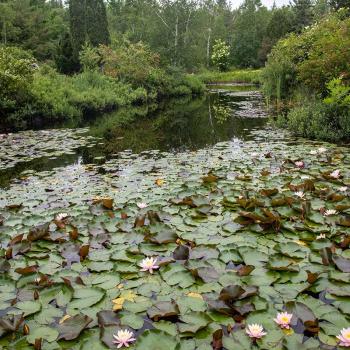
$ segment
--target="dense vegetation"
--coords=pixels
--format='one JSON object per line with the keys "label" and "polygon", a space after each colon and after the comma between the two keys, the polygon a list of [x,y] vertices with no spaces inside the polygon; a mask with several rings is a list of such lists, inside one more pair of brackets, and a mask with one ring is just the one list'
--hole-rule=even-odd
{"label": "dense vegetation", "polygon": [[[81,117],[92,113],[111,110],[121,106],[155,100],[165,96],[179,96],[193,93],[197,94],[203,91],[202,83],[194,76],[181,74],[181,72],[165,70],[158,65],[155,55],[144,46],[140,44],[126,44],[121,48],[115,50],[106,46],[100,46],[99,50],[87,46],[81,51],[80,56],[83,68],[81,73],[70,76],[61,74],[47,64],[38,65],[33,57],[26,51],[12,47],[6,47],[0,48],[0,84],[7,87],[1,90],[0,94],[1,118],[18,127],[24,127],[36,117],[43,117],[47,120]],[[102,72],[100,66],[103,62],[103,68]]]}
{"label": "dense vegetation", "polygon": [[[348,55],[347,0],[293,0],[289,6],[267,8],[258,0],[246,0],[237,8],[232,8],[226,0],[195,1],[99,0],[2,0],[0,4],[1,45],[0,50],[0,119],[11,124],[16,123],[23,127],[33,118],[45,117],[48,122],[54,119],[73,118],[132,104],[158,100],[163,97],[196,94],[204,90],[201,82],[224,81],[259,82],[261,78],[259,71],[269,57],[263,78],[268,98],[292,100],[295,108],[284,123],[302,135],[332,139],[347,137],[347,107],[334,100],[347,90]],[[314,111],[315,124],[323,124],[327,120],[328,129],[317,131],[317,127],[303,126],[302,120]],[[304,104],[302,97],[311,93],[314,97]],[[187,72],[199,75],[199,80]],[[246,74],[242,69],[250,69]]]}
{"label": "dense vegetation", "polygon": [[288,127],[297,134],[311,138],[319,138],[329,140],[350,139],[350,75],[350,19],[347,11],[343,9],[306,29],[300,34],[292,34],[278,43],[269,57],[267,65],[263,73],[264,88],[267,95],[271,100],[275,99],[278,103],[282,101],[290,107],[285,115],[279,118],[279,123]]}

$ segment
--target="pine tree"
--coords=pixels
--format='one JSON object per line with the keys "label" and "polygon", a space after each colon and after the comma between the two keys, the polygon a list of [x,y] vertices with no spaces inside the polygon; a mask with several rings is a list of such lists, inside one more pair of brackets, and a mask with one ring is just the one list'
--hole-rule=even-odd
{"label": "pine tree", "polygon": [[292,8],[294,13],[294,30],[298,32],[302,31],[303,29],[311,24],[313,20],[313,6],[311,0],[293,0]]}
{"label": "pine tree", "polygon": [[110,44],[110,35],[109,35],[106,9],[103,0],[69,0],[70,27],[71,37],[72,41],[73,55],[75,62],[79,62],[79,53],[84,44],[87,42],[93,46],[97,46],[101,44]]}
{"label": "pine tree", "polygon": [[69,0],[70,31],[72,43],[73,56],[75,63],[79,63],[79,52],[81,48],[84,44],[86,40],[86,13],[85,8],[86,8],[85,4],[86,0]]}
{"label": "pine tree", "polygon": [[108,29],[108,25],[106,9],[103,0],[86,0],[86,17],[87,21],[86,32],[88,40],[92,46],[97,46],[101,44],[105,44],[106,45],[110,43],[110,37]]}

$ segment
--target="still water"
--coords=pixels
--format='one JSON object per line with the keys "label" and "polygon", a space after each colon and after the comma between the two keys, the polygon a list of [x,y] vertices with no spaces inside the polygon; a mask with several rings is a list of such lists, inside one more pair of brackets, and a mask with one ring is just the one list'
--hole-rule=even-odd
{"label": "still water", "polygon": [[[159,104],[125,108],[90,120],[70,122],[45,131],[36,130],[20,132],[11,136],[11,141],[5,136],[0,141],[6,154],[0,155],[0,186],[7,186],[16,179],[36,171],[45,171],[58,167],[71,165],[78,162],[85,164],[102,162],[116,156],[120,152],[126,150],[136,154],[144,151],[153,150],[172,152],[180,152],[197,150],[224,141],[235,139],[247,140],[250,131],[261,128],[266,124],[267,120],[262,96],[256,86],[242,85],[211,85],[205,95],[199,98],[181,98],[165,101]],[[85,136],[98,138],[98,142],[89,147],[83,142],[77,144],[74,148],[70,149],[64,143],[71,137],[69,131],[77,130],[82,127]],[[47,140],[44,153],[41,149],[36,153],[37,143],[43,139],[43,133]],[[9,156],[12,162],[7,163]],[[58,136],[62,133],[62,141]],[[53,146],[47,146],[49,141]]]}

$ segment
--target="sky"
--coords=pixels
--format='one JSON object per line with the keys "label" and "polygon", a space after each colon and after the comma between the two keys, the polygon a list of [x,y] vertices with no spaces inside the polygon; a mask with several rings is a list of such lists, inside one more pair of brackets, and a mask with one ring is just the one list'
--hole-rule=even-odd
{"label": "sky", "polygon": [[[245,0],[232,0],[230,1],[234,8],[236,8],[240,6],[243,2]],[[289,0],[275,0],[276,4],[276,5],[280,7],[280,6],[287,5],[289,4]],[[274,0],[261,0],[262,4],[268,7],[272,7]]]}

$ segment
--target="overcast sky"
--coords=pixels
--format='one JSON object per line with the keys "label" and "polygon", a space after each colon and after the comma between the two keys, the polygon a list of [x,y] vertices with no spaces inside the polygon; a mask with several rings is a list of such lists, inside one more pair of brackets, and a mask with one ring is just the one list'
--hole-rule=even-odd
{"label": "overcast sky", "polygon": [[[277,6],[289,5],[289,0],[275,0]],[[234,8],[239,7],[240,4],[243,3],[243,0],[232,0],[230,1]],[[273,4],[274,0],[261,0],[264,6],[271,7]]]}

